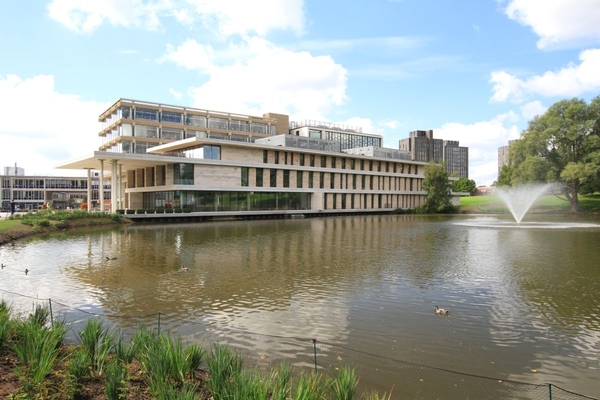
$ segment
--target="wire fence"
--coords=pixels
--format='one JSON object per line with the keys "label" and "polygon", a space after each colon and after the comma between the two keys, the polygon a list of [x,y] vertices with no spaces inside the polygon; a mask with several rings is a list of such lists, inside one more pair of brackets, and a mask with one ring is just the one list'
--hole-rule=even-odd
{"label": "wire fence", "polygon": [[554,400],[599,399],[570,391],[549,383],[533,384],[462,373],[398,360],[368,353],[311,338],[289,337],[262,334],[212,325],[160,313],[138,316],[128,316],[109,314],[89,306],[76,307],[50,299],[41,299],[1,289],[1,300],[8,301],[16,315],[27,315],[38,306],[48,306],[52,323],[60,321],[68,324],[67,342],[77,343],[77,335],[89,318],[102,318],[107,325],[119,330],[124,337],[130,337],[141,324],[162,332],[167,331],[180,336],[188,342],[194,341],[207,349],[215,342],[235,349],[244,359],[245,365],[260,372],[266,372],[284,363],[292,366],[294,372],[314,371],[333,378],[341,366],[353,367],[359,379],[358,393],[392,394],[392,399],[469,399]]}

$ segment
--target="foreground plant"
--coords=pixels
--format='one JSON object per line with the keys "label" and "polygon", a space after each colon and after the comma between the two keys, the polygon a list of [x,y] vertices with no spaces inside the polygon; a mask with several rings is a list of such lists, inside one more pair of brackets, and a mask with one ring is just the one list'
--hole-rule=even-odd
{"label": "foreground plant", "polygon": [[66,328],[63,324],[59,323],[50,328],[43,327],[34,318],[16,325],[18,340],[13,344],[13,348],[19,360],[21,367],[21,377],[28,385],[27,390],[35,390],[41,386],[47,376],[55,367],[59,353],[59,348],[63,341],[66,334]]}
{"label": "foreground plant", "polygon": [[358,380],[355,373],[354,369],[347,367],[341,367],[335,378],[328,381],[328,385],[333,393],[333,398],[337,400],[350,400],[354,398],[356,393],[356,389],[358,384]]}
{"label": "foreground plant", "polygon": [[108,327],[104,326],[101,320],[95,318],[87,320],[87,321],[83,329],[79,334],[82,349],[86,352],[91,362],[92,370],[97,376],[101,376],[104,372],[105,365],[109,354],[114,344],[114,340],[116,336],[116,332],[111,333]]}

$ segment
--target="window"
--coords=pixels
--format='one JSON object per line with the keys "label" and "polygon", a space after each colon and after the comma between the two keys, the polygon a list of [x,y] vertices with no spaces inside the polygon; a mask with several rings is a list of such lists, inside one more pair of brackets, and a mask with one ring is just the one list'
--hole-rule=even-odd
{"label": "window", "polygon": [[357,185],[356,179],[357,181],[357,176],[355,173],[352,177],[352,185],[353,189],[356,189],[356,183]]}
{"label": "window", "polygon": [[149,138],[158,138],[158,129],[159,128],[155,127],[140,125],[136,125],[134,128],[134,136],[138,137]]}
{"label": "window", "polygon": [[289,187],[290,183],[290,171],[288,170],[284,170],[283,173],[283,186],[285,187]]}
{"label": "window", "polygon": [[369,161],[369,171],[373,171],[373,161]]}
{"label": "window", "polygon": [[362,190],[365,190],[366,186],[366,176],[364,175],[362,175]]}
{"label": "window", "polygon": [[287,165],[288,163],[288,152],[284,152],[284,164]]}
{"label": "window", "polygon": [[181,129],[163,128],[162,127],[161,134],[161,138],[165,139],[174,140],[181,140],[183,135],[183,131]]}
{"label": "window", "polygon": [[277,173],[276,175],[277,170],[273,169],[271,169],[270,172],[270,187],[276,187],[277,181]]}
{"label": "window", "polygon": [[346,168],[346,158],[342,158],[341,161],[341,168],[344,169]]}
{"label": "window", "polygon": [[275,151],[274,154],[274,160],[275,164],[279,164],[279,151]]}
{"label": "window", "polygon": [[321,156],[321,161],[320,166],[322,167],[326,167],[326,156]]}
{"label": "window", "polygon": [[335,188],[335,175],[336,174],[332,173],[330,175],[330,188],[333,189]]}
{"label": "window", "polygon": [[185,121],[187,125],[201,127],[207,128],[207,122],[206,117],[202,116],[192,115],[187,115]]}
{"label": "window", "polygon": [[168,122],[181,124],[182,120],[182,114],[180,113],[163,111],[161,114],[161,121],[164,122]]}
{"label": "window", "polygon": [[262,187],[263,185],[263,168],[257,168],[256,171],[256,186],[258,187]]}
{"label": "window", "polygon": [[311,154],[310,157],[310,166],[313,167],[315,166],[315,156]]}
{"label": "window", "polygon": [[303,154],[301,154],[299,155],[300,159],[300,165],[303,166],[305,165],[305,155]]}
{"label": "window", "polygon": [[141,108],[137,108],[133,111],[135,111],[135,119],[142,119],[158,121],[158,112],[157,110],[145,109]]}
{"label": "window", "polygon": [[360,160],[360,170],[364,170],[364,160]]}
{"label": "window", "polygon": [[337,158],[332,156],[331,159],[331,168],[337,168]]}
{"label": "window", "polygon": [[263,150],[263,163],[268,163],[268,152],[267,150]]}
{"label": "window", "polygon": [[355,168],[355,159],[351,159],[350,162],[350,167],[353,171]]}
{"label": "window", "polygon": [[228,129],[228,120],[223,118],[211,117],[210,117],[208,121],[208,127],[211,128],[226,130]]}
{"label": "window", "polygon": [[320,181],[319,186],[320,188],[324,188],[324,172],[320,172]]}
{"label": "window", "polygon": [[313,183],[314,175],[313,171],[309,171],[308,174],[308,182],[309,188],[313,188]]}
{"label": "window", "polygon": [[296,176],[296,187],[298,188],[302,188],[303,186],[303,171],[297,171]]}
{"label": "window", "polygon": [[248,186],[249,184],[249,172],[248,167],[241,167],[241,186]]}
{"label": "window", "polygon": [[181,163],[173,165],[174,171],[174,184],[190,185],[194,185],[194,164]]}
{"label": "window", "polygon": [[208,145],[203,146],[204,152],[204,157],[202,158],[209,159],[221,160],[220,146]]}
{"label": "window", "polygon": [[370,176],[370,190],[373,190],[374,182],[373,176]]}

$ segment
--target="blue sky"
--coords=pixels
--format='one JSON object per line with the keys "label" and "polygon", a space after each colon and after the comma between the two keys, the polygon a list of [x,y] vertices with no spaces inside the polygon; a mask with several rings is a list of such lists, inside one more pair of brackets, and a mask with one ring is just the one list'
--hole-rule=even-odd
{"label": "blue sky", "polygon": [[497,148],[518,137],[529,120],[560,99],[578,97],[588,101],[600,94],[600,0],[342,0],[48,0],[5,2],[0,19],[0,167],[17,165],[33,175],[83,175],[82,171],[53,170],[58,163],[89,154],[99,146],[97,116],[120,97],[254,115],[272,112],[289,114],[292,121],[308,119],[344,123],[363,127],[363,131],[384,135],[384,146],[398,149],[398,141],[417,129],[433,129],[436,138],[458,140],[470,149],[470,177],[479,185],[491,184],[497,177]]}

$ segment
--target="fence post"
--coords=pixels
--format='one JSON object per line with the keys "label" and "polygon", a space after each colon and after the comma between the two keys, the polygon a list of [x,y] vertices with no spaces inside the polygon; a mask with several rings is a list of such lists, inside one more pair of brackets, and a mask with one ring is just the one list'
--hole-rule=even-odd
{"label": "fence post", "polygon": [[51,299],[49,297],[48,301],[49,299],[49,309],[50,313],[51,327],[53,327],[53,315]]}
{"label": "fence post", "polygon": [[314,362],[314,370],[316,374],[318,372],[317,363],[317,354],[316,339],[313,339],[313,344]]}
{"label": "fence post", "polygon": [[162,313],[158,312],[158,333],[160,336],[160,320],[161,314]]}
{"label": "fence post", "polygon": [[552,400],[552,384],[550,383],[548,383],[548,387],[549,391],[548,394],[549,396],[549,400]]}

